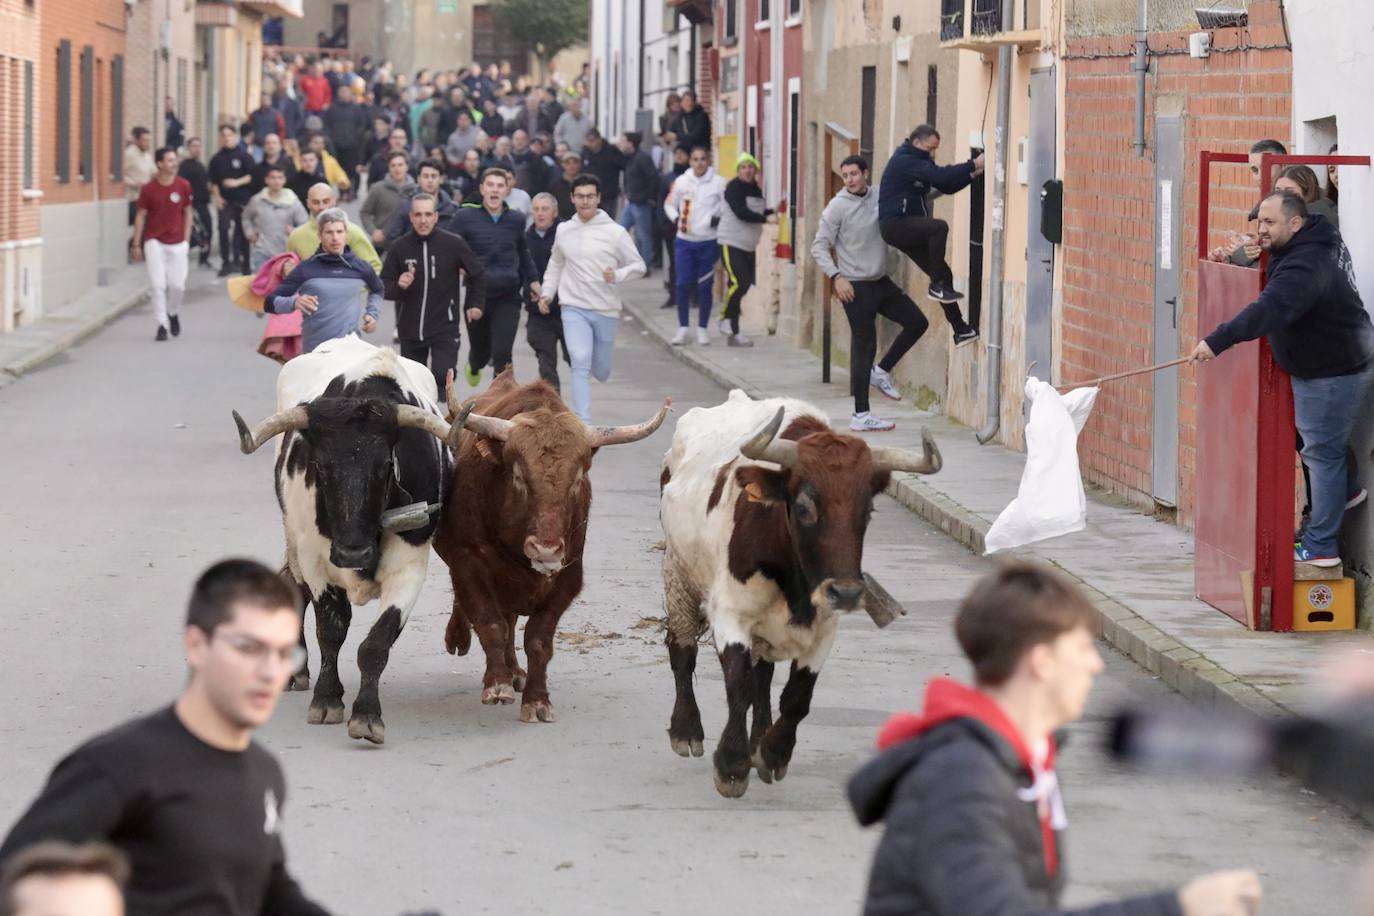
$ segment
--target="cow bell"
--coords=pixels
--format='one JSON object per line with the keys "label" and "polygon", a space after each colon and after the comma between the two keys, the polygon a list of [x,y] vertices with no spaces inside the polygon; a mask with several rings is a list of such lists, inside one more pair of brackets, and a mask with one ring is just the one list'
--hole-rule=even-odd
{"label": "cow bell", "polygon": [[381,526],[383,531],[394,534],[418,529],[428,524],[430,518],[441,510],[441,504],[431,504],[422,501],[386,510],[381,515]]}

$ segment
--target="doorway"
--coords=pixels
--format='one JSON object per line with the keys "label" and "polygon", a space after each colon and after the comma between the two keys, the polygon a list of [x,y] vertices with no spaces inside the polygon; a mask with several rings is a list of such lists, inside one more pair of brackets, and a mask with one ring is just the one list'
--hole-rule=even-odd
{"label": "doorway", "polygon": [[1042,234],[1043,188],[1055,178],[1056,151],[1056,71],[1052,68],[1032,70],[1030,84],[1030,133],[1027,151],[1028,208],[1025,357],[1028,374],[1047,382],[1051,380],[1053,353],[1053,282],[1055,267],[1055,245]]}
{"label": "doorway", "polygon": [[[1175,359],[1179,356],[1178,318],[1180,283],[1181,194],[1183,185],[1183,139],[1181,118],[1161,117],[1156,120],[1155,153],[1155,220],[1154,239],[1153,362],[1157,364]],[[1152,495],[1156,503],[1168,509],[1177,506],[1179,367],[1172,367],[1152,374]]]}

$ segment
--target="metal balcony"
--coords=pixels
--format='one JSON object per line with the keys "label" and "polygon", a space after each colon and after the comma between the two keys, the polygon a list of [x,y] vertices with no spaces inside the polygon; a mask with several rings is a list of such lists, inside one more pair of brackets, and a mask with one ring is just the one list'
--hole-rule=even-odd
{"label": "metal balcony", "polygon": [[[941,0],[941,46],[947,48],[975,50],[981,52],[991,51],[1002,45],[1037,46],[1043,42],[1044,35],[1040,27],[1040,0]],[[1012,5],[1012,31],[1004,31],[1002,25],[1005,5]]]}

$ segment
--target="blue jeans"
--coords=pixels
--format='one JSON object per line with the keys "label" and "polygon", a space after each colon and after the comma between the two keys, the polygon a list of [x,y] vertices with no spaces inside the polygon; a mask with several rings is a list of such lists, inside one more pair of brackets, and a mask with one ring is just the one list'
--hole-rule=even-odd
{"label": "blue jeans", "polygon": [[619,315],[572,307],[565,304],[561,308],[564,338],[571,365],[571,395],[573,412],[585,422],[590,422],[590,393],[589,374],[604,383],[611,373],[614,341],[620,321]]}
{"label": "blue jeans", "polygon": [[680,327],[689,327],[691,299],[695,289],[699,315],[699,327],[704,328],[708,327],[712,309],[712,296],[715,263],[719,253],[718,243],[713,240],[687,241],[679,237],[674,241],[677,280],[676,303]]}
{"label": "blue jeans", "polygon": [[1337,540],[1348,494],[1360,489],[1345,462],[1345,453],[1352,430],[1374,377],[1374,368],[1357,373],[1327,378],[1304,379],[1292,378],[1296,427],[1303,440],[1302,457],[1311,474],[1311,517],[1303,537],[1303,546],[1316,556],[1334,556],[1338,554]]}
{"label": "blue jeans", "polygon": [[647,267],[651,262],[654,251],[653,230],[653,212],[649,204],[636,204],[627,201],[624,210],[620,213],[618,222],[623,227],[632,232],[638,252]]}

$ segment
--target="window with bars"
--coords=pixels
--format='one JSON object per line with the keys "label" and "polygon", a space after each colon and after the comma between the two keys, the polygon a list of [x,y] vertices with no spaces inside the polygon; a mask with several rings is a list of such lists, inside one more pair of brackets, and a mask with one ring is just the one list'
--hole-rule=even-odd
{"label": "window with bars", "polygon": [[95,179],[94,163],[95,156],[94,141],[94,49],[88,45],[83,47],[80,60],[80,147],[78,171],[82,181],[89,183]]}
{"label": "window with bars", "polygon": [[926,123],[932,126],[936,125],[938,98],[938,70],[937,65],[928,65],[927,80]]}
{"label": "window with bars", "polygon": [[860,153],[872,164],[875,142],[876,96],[876,66],[864,66],[861,71],[860,123],[859,140]]}
{"label": "window with bars", "polygon": [[70,181],[71,109],[71,42],[64,39],[59,44],[57,49],[56,80],[57,101],[55,122],[56,130],[55,144],[56,162],[55,174],[58,183],[65,184]]}
{"label": "window with bars", "polygon": [[123,122],[124,90],[124,59],[122,55],[116,55],[112,58],[110,71],[111,79],[111,93],[110,175],[112,180],[122,180],[122,147],[124,131]]}

